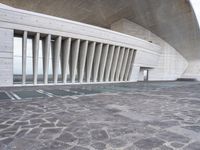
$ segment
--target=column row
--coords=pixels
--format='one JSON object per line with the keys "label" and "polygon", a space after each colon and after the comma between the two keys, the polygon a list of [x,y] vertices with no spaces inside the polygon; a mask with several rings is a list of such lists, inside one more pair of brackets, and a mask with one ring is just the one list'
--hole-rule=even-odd
{"label": "column row", "polygon": [[[125,81],[129,81],[132,65],[133,65],[136,52],[136,50],[130,48],[114,45],[92,41],[85,40],[51,35],[46,35],[39,33],[31,33],[24,31],[21,36],[22,40],[21,50],[22,64],[22,75],[21,84],[27,84],[31,83],[35,85],[37,84],[62,83],[80,83],[87,82],[85,83],[96,82],[106,82]],[[13,48],[18,50],[21,48]],[[14,63],[14,67],[17,68],[15,65]],[[20,37],[18,34],[18,38]]]}

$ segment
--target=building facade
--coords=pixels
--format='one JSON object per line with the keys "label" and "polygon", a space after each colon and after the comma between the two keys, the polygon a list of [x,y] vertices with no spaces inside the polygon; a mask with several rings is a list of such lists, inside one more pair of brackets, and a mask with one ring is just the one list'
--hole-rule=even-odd
{"label": "building facade", "polygon": [[[199,48],[197,43],[195,48],[188,47],[186,52],[177,46],[172,45],[158,35],[154,33],[150,30],[136,23],[128,18],[124,17],[110,23],[110,29],[107,29],[70,20],[16,8],[2,4],[0,6],[0,70],[0,86],[29,85],[75,84],[109,83],[132,82],[147,80],[151,81],[170,80],[172,81],[181,78],[190,78],[199,79],[200,73],[198,69],[200,66],[197,59],[189,54],[197,56],[199,52],[195,50]],[[191,1],[191,6],[189,2],[183,2],[191,8],[190,14],[196,18],[194,24],[198,27],[195,33],[196,36],[194,40],[199,40],[199,27],[197,22],[199,15],[195,4]]]}

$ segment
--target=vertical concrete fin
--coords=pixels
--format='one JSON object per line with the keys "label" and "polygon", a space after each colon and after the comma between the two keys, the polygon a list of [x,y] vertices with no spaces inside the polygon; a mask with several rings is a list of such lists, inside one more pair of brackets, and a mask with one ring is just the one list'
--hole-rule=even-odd
{"label": "vertical concrete fin", "polygon": [[126,47],[124,57],[122,63],[120,74],[120,81],[123,81],[126,67],[129,53],[129,49],[127,48]]}
{"label": "vertical concrete fin", "polygon": [[65,85],[67,82],[67,76],[69,72],[68,73],[69,69],[69,60],[70,52],[71,42],[71,38],[66,38],[68,39],[64,39],[62,47],[63,51],[63,67],[62,71],[63,69],[62,76],[62,80]]}
{"label": "vertical concrete fin", "polygon": [[80,39],[75,39],[75,40],[72,44],[71,53],[72,53],[71,57],[72,55],[71,60],[71,82],[74,83],[75,83],[76,74],[77,70],[78,57],[80,44]]}
{"label": "vertical concrete fin", "polygon": [[134,51],[135,50],[131,49],[130,48],[128,58],[125,71],[124,77],[124,81],[127,81],[128,79],[129,72],[130,68],[133,55]]}
{"label": "vertical concrete fin", "polygon": [[102,43],[98,43],[96,46],[95,54],[94,59],[93,74],[93,82],[97,82],[98,73],[99,69],[100,61],[102,50],[103,44]]}
{"label": "vertical concrete fin", "polygon": [[48,77],[49,63],[50,52],[51,44],[51,35],[47,35],[44,40],[43,46],[44,44],[43,52],[44,56],[43,54],[43,63],[44,69],[43,67],[44,74],[43,72],[44,80],[44,84],[48,84]]}
{"label": "vertical concrete fin", "polygon": [[123,48],[120,48],[120,51],[117,65],[115,77],[115,81],[119,81],[119,79],[121,68],[124,55],[125,50],[124,46]]}
{"label": "vertical concrete fin", "polygon": [[35,37],[34,35],[33,44],[33,83],[34,85],[37,84],[37,80],[38,70],[38,63],[39,51],[39,47],[40,33],[36,33]]}
{"label": "vertical concrete fin", "polygon": [[99,71],[99,81],[102,82],[103,82],[104,77],[105,67],[107,59],[109,45],[108,44],[104,44],[103,46],[101,59]]}
{"label": "vertical concrete fin", "polygon": [[113,58],[114,50],[115,46],[111,45],[110,47],[109,45],[109,49],[107,59],[105,71],[105,81],[108,82],[109,80],[111,69],[112,62]]}
{"label": "vertical concrete fin", "polygon": [[88,41],[84,41],[82,43],[81,41],[80,50],[79,54],[80,52],[79,59],[79,74],[78,72],[79,78],[79,82],[82,83],[83,81],[85,69],[86,60],[88,47]]}
{"label": "vertical concrete fin", "polygon": [[87,67],[86,74],[87,72],[86,77],[86,81],[89,82],[90,82],[91,77],[92,69],[93,62],[95,49],[96,43],[97,42],[92,42],[88,44],[90,45],[88,47],[87,62]]}
{"label": "vertical concrete fin", "polygon": [[119,46],[115,47],[115,49],[112,63],[110,78],[110,81],[113,82],[114,80],[116,70],[117,66],[118,59],[120,50],[120,47]]}
{"label": "vertical concrete fin", "polygon": [[26,31],[25,30],[23,34],[22,45],[22,84],[24,85],[26,82],[26,70],[27,56],[27,38],[28,32]]}
{"label": "vertical concrete fin", "polygon": [[60,36],[58,36],[55,41],[55,51],[54,56],[55,54],[54,59],[54,67],[53,78],[54,84],[57,84],[58,80],[58,76],[59,66],[59,62],[61,47],[61,43],[62,37]]}
{"label": "vertical concrete fin", "polygon": [[136,54],[137,50],[134,50],[131,62],[130,68],[128,74],[128,81],[132,80],[131,79],[131,75],[134,64]]}

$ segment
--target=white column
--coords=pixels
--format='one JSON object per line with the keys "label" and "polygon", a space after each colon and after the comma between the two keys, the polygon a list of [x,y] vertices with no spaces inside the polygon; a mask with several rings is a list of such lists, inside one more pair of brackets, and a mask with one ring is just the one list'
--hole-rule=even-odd
{"label": "white column", "polygon": [[88,49],[87,60],[87,64],[86,77],[86,81],[89,82],[90,82],[92,70],[93,61],[94,55],[95,50],[96,42],[91,42],[93,43],[89,43]]}
{"label": "white column", "polygon": [[115,77],[115,81],[119,81],[119,77],[121,69],[123,59],[124,55],[125,48],[120,48],[120,51],[117,65]]}
{"label": "white column", "polygon": [[134,51],[133,49],[130,49],[129,52],[127,63],[124,76],[124,81],[127,81],[128,79],[128,77],[130,69],[131,64]]}
{"label": "white column", "polygon": [[74,83],[75,83],[76,74],[77,68],[78,57],[80,44],[80,39],[76,39],[72,45],[71,54],[72,52],[71,63],[71,82]]}
{"label": "white column", "polygon": [[96,45],[96,49],[94,59],[94,65],[93,69],[94,67],[93,72],[93,82],[97,82],[98,73],[99,69],[100,60],[102,51],[103,44],[101,43],[100,43]]}
{"label": "white column", "polygon": [[112,63],[114,51],[115,46],[111,45],[113,46],[109,46],[108,56],[107,59],[105,71],[105,81],[108,82],[109,80],[110,73],[111,71],[110,72]]}
{"label": "white column", "polygon": [[99,81],[102,82],[103,82],[104,75],[106,62],[107,58],[108,50],[109,46],[110,45],[107,44],[103,45],[102,53],[100,65],[99,72]]}
{"label": "white column", "polygon": [[55,43],[55,48],[54,59],[54,63],[53,78],[54,83],[55,85],[58,81],[58,77],[59,63],[60,54],[61,48],[61,43],[62,37],[60,36],[56,38]]}
{"label": "white column", "polygon": [[27,31],[24,31],[23,35],[22,48],[22,84],[24,85],[26,82],[26,66],[27,58],[26,60],[27,56]]}
{"label": "white column", "polygon": [[68,73],[69,69],[69,58],[70,54],[71,42],[71,38],[68,38],[64,40],[63,47],[62,46],[63,50],[63,73],[62,77],[64,77],[62,79],[64,84],[66,84],[67,80],[67,75],[69,72]]}
{"label": "white column", "polygon": [[79,76],[79,82],[82,83],[83,81],[84,74],[86,61],[87,53],[88,45],[88,41],[83,41],[80,46],[80,50],[79,54],[80,52],[79,61],[79,74],[78,72]]}
{"label": "white column", "polygon": [[125,52],[122,64],[120,74],[120,81],[123,81],[124,80],[124,76],[127,63],[129,53],[129,49],[127,48],[126,47]]}
{"label": "white column", "polygon": [[136,54],[136,50],[134,50],[132,58],[130,67],[128,75],[128,81],[132,80],[131,79],[132,74],[133,70],[132,72],[134,66],[134,62]]}
{"label": "white column", "polygon": [[37,84],[37,80],[38,70],[38,63],[39,51],[39,47],[40,33],[36,33],[36,34],[33,40],[33,84]]}
{"label": "white column", "polygon": [[43,70],[44,74],[43,72],[44,78],[44,84],[48,84],[48,77],[49,63],[50,50],[51,44],[51,35],[47,35],[45,38],[44,43],[44,47],[43,52],[44,50],[43,55],[44,53],[43,58],[43,63],[44,69],[43,67],[44,72]]}
{"label": "white column", "polygon": [[116,47],[115,48],[115,52],[114,53],[112,65],[111,70],[111,72],[110,79],[112,83],[114,80],[116,69],[119,55],[120,49],[120,47],[118,46]]}

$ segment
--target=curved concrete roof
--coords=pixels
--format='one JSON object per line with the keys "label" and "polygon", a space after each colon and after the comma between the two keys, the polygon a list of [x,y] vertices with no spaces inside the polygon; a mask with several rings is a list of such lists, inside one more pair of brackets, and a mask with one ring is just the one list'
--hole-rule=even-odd
{"label": "curved concrete roof", "polygon": [[200,33],[196,19],[188,0],[83,0],[19,0],[0,0],[0,2],[14,7],[46,14],[82,22],[103,27],[109,28],[112,23],[122,18],[128,19],[148,29],[162,38],[175,48],[188,60],[196,60],[200,58]]}

